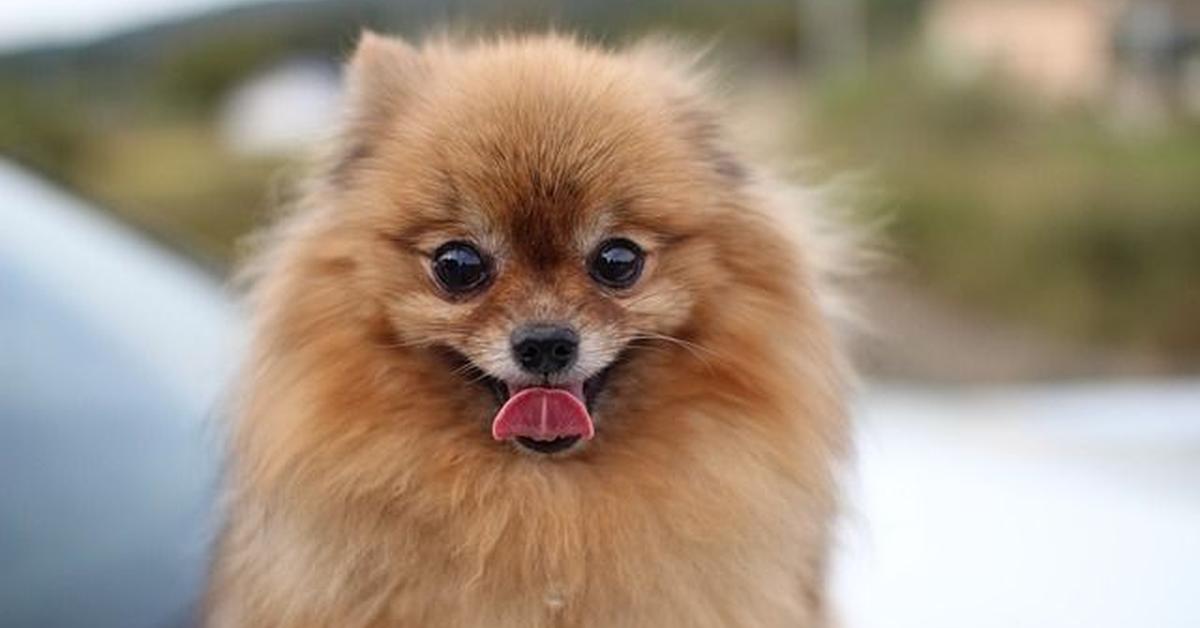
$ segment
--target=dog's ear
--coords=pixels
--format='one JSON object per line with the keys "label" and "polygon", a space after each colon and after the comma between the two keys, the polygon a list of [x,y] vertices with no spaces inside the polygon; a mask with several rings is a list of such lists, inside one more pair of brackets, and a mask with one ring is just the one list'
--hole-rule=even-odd
{"label": "dog's ear", "polygon": [[335,178],[340,179],[358,162],[369,156],[371,142],[402,109],[426,70],[419,51],[401,39],[383,36],[364,30],[346,67],[345,78],[345,115],[339,144],[332,171]]}
{"label": "dog's ear", "polygon": [[387,115],[402,103],[409,94],[422,69],[420,52],[412,46],[400,39],[380,35],[364,30],[347,66],[347,98],[352,113],[367,122]]}
{"label": "dog's ear", "polygon": [[693,47],[679,41],[654,37],[643,40],[631,47],[627,54],[642,62],[642,66],[658,72],[657,81],[668,95],[671,111],[675,112],[677,122],[697,154],[705,160],[713,172],[728,182],[738,184],[745,182],[749,176],[748,170],[729,143],[720,112],[707,103],[713,102],[705,95],[713,93],[713,70],[707,60],[711,49]]}

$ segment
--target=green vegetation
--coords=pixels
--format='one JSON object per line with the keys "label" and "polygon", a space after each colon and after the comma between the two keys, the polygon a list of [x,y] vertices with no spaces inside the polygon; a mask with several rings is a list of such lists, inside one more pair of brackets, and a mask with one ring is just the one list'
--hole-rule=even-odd
{"label": "green vegetation", "polygon": [[922,279],[949,296],[1079,340],[1166,359],[1180,368],[1200,362],[1200,123],[1178,119],[1150,132],[1122,131],[1109,113],[1075,108],[1046,108],[995,81],[953,86],[933,80],[908,61],[898,61],[857,79],[825,87],[802,140],[838,168],[868,169],[888,200],[881,208],[901,257]]}
{"label": "green vegetation", "polygon": [[0,95],[0,151],[90,198],[132,224],[215,268],[226,268],[234,254],[237,238],[251,229],[269,203],[268,188],[283,161],[239,158],[221,148],[208,120],[182,115],[98,111],[79,106],[79,99],[60,96],[69,90],[18,90],[8,87],[8,96]]}

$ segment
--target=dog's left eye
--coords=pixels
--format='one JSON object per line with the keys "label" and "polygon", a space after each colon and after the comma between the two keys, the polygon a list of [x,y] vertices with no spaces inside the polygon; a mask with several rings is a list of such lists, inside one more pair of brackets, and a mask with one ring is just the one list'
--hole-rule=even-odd
{"label": "dog's left eye", "polygon": [[438,281],[449,293],[460,294],[472,291],[482,286],[489,279],[489,268],[487,262],[481,253],[470,244],[463,242],[449,242],[438,248],[433,257],[433,270]]}
{"label": "dog's left eye", "polygon": [[593,255],[590,264],[589,272],[596,281],[611,288],[627,288],[633,285],[640,276],[643,267],[644,255],[640,247],[632,241],[622,238],[615,238],[602,243]]}

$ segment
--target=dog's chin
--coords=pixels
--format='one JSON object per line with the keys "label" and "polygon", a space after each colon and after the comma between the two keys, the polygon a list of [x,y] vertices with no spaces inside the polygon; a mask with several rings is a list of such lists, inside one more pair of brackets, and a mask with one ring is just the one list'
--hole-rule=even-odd
{"label": "dog's chin", "polygon": [[[464,384],[476,388],[479,394],[488,396],[493,403],[492,414],[499,413],[514,396],[531,387],[507,382],[488,373],[474,364],[468,357],[452,349],[447,349],[453,364],[452,372],[463,379]],[[608,382],[614,370],[627,360],[623,353],[594,375],[580,382],[555,385],[549,384],[537,387],[568,391],[581,402],[589,417],[594,415],[599,404],[605,393]],[[544,456],[565,455],[581,449],[591,437],[590,434],[572,434],[543,438],[520,435],[507,439],[521,451]]]}

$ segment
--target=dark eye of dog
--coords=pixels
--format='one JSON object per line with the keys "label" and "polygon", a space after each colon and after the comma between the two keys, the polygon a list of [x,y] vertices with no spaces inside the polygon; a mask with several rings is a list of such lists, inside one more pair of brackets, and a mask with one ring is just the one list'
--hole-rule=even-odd
{"label": "dark eye of dog", "polygon": [[479,251],[469,244],[462,242],[449,242],[439,247],[433,256],[433,269],[438,282],[449,292],[457,294],[466,293],[482,286],[487,280],[489,276],[488,264]]}
{"label": "dark eye of dog", "polygon": [[632,286],[640,276],[643,267],[644,255],[641,249],[631,241],[621,237],[603,242],[593,255],[589,270],[592,277],[603,285],[614,288],[626,288]]}

